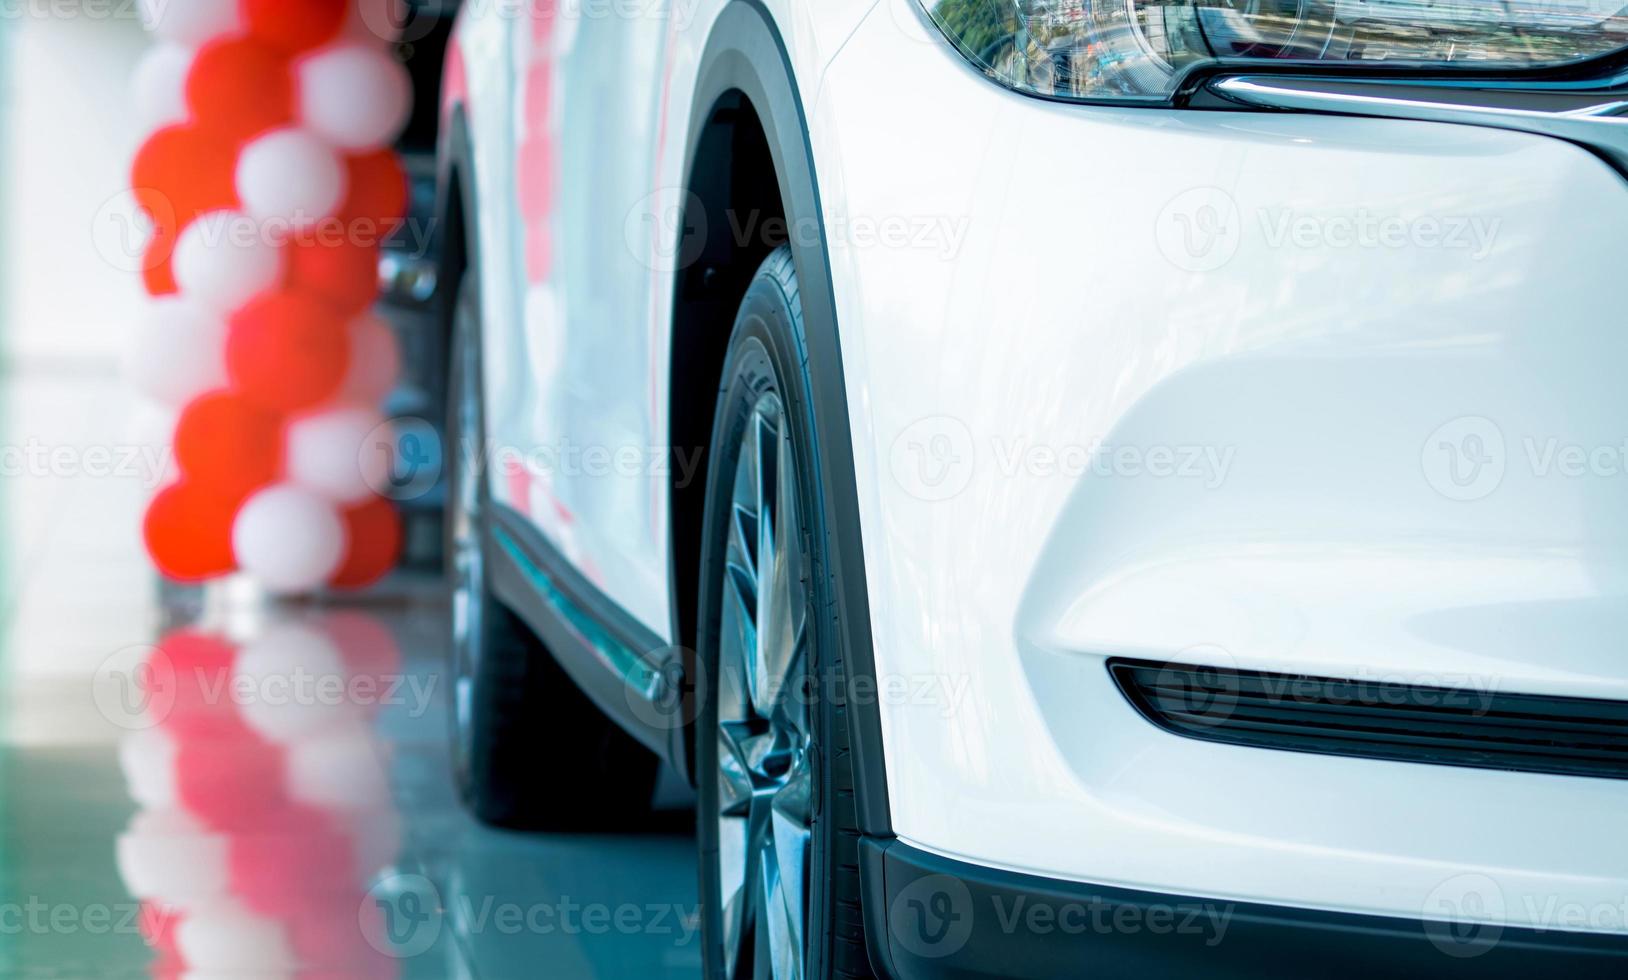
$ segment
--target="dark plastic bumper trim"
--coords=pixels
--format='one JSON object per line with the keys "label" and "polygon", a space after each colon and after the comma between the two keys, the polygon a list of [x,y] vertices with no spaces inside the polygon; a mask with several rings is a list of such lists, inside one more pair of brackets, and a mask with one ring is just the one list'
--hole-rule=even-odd
{"label": "dark plastic bumper trim", "polygon": [[1628,933],[1581,933],[1345,913],[1161,894],[1018,874],[943,858],[891,839],[866,838],[860,850],[872,964],[880,975],[896,978],[1138,978],[1246,978],[1505,977],[1623,978],[1628,975]]}

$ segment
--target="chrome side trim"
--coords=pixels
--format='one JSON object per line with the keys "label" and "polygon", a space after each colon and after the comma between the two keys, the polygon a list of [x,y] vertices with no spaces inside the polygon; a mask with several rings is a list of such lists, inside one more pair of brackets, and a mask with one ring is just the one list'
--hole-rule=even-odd
{"label": "chrome side trim", "polygon": [[644,655],[611,634],[597,619],[565,593],[547,573],[523,551],[516,539],[500,527],[493,527],[494,538],[524,573],[541,598],[550,604],[574,631],[584,648],[592,652],[599,664],[621,680],[630,693],[648,702],[654,702],[663,692],[664,675]]}
{"label": "chrome side trim", "polygon": [[[1294,76],[1236,75],[1210,81],[1208,88],[1221,97],[1254,108],[1331,113],[1461,124],[1508,129],[1559,138],[1589,148],[1612,162],[1621,171],[1628,172],[1628,85],[1621,78],[1600,87],[1553,89],[1478,88],[1450,83],[1340,80]],[[1487,102],[1499,101],[1507,104],[1480,104],[1472,100],[1484,94]],[[1530,106],[1519,104],[1525,95]]]}

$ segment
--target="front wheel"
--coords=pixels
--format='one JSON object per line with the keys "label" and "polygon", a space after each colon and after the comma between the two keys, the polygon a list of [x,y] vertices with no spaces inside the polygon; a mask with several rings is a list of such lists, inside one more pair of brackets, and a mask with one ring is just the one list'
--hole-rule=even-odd
{"label": "front wheel", "polygon": [[733,330],[714,425],[704,533],[697,661],[709,683],[696,737],[705,975],[710,978],[868,977],[857,855],[858,835],[841,647],[829,609],[835,588],[826,556],[818,445],[808,393],[803,318],[791,252],[782,246],[766,259],[748,289]]}

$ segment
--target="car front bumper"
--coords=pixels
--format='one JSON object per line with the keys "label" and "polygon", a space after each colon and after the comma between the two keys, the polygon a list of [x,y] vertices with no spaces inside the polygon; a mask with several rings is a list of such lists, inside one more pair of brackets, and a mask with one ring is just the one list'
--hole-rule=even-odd
{"label": "car front bumper", "polygon": [[881,974],[901,980],[984,977],[1017,980],[1086,976],[1108,978],[1204,977],[1267,980],[1271,978],[1408,976],[1496,978],[1549,974],[1574,978],[1621,978],[1628,969],[1628,936],[1493,927],[1473,920],[1416,920],[1221,901],[1075,883],[1007,872],[945,858],[898,842],[871,839],[861,846],[872,962]]}
{"label": "car front bumper", "polygon": [[892,828],[902,843],[978,865],[1135,891],[1412,920],[1467,902],[1476,919],[1508,929],[1628,935],[1628,781],[1303,754],[1185,739],[1150,725],[1119,692],[1106,666],[1114,658],[1557,697],[1628,700],[1620,638],[1628,627],[1627,334],[1610,280],[1627,260],[1628,183],[1587,150],[1552,138],[1469,126],[1332,116],[1073,107],[1021,97],[979,78],[922,28],[909,0],[881,0],[829,66],[810,117],[851,420]]}

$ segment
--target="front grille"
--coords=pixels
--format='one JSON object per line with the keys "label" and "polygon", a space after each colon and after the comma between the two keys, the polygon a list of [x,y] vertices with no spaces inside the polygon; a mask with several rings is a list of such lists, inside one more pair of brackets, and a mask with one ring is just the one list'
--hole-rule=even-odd
{"label": "front grille", "polygon": [[1148,721],[1172,733],[1197,739],[1273,749],[1422,763],[1611,778],[1628,778],[1628,702],[1476,691],[1469,689],[1382,683],[1114,659],[1107,666],[1126,698]]}

